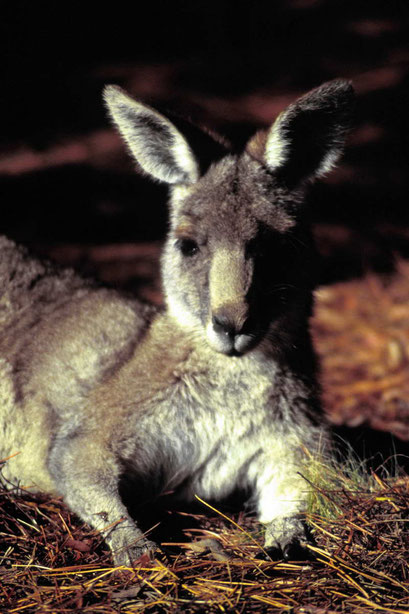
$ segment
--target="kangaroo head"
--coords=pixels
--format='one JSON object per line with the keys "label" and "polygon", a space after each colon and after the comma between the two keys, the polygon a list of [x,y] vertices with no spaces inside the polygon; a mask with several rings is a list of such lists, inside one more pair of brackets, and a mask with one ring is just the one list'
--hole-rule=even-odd
{"label": "kangaroo head", "polygon": [[291,342],[291,333],[300,325],[304,326],[311,302],[313,252],[306,212],[303,203],[306,185],[332,168],[340,156],[349,126],[353,99],[353,89],[348,81],[335,80],[309,92],[282,112],[270,128],[256,133],[242,152],[233,151],[220,140],[191,127],[180,128],[179,121],[171,121],[155,110],[131,98],[118,87],[108,86],[104,93],[109,112],[141,169],[154,178],[170,185],[170,228],[163,256],[163,283],[169,312],[179,324],[204,336],[215,350],[229,355],[241,355],[267,340],[277,344]]}

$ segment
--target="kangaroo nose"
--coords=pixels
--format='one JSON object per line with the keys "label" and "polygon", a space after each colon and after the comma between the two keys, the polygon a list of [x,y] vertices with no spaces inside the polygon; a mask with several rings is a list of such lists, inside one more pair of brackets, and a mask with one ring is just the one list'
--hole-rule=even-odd
{"label": "kangaroo nose", "polygon": [[231,309],[221,308],[214,312],[211,319],[210,328],[207,332],[211,345],[218,351],[228,355],[237,355],[245,353],[250,347],[255,336],[251,333],[254,328],[251,324],[247,310],[242,309],[240,313]]}
{"label": "kangaroo nose", "polygon": [[223,333],[231,337],[235,335],[236,331],[235,326],[227,316],[221,314],[212,316],[212,321],[215,332],[219,333]]}

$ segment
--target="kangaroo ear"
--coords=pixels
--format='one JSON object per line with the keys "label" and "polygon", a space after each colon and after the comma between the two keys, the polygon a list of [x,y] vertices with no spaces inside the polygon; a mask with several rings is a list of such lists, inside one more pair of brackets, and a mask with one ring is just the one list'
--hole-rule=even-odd
{"label": "kangaroo ear", "polygon": [[109,85],[104,88],[104,98],[110,115],[128,146],[132,154],[144,171],[158,180],[171,184],[191,184],[197,181],[199,177],[199,169],[197,161],[184,137],[169,120],[152,108],[135,100],[117,86]]}
{"label": "kangaroo ear", "polygon": [[249,142],[246,149],[249,154],[264,164],[272,171],[290,183],[294,184],[323,175],[333,168],[342,153],[346,136],[350,127],[354,103],[354,91],[350,82],[342,79],[328,82],[306,94],[282,112],[269,130],[258,132]]}

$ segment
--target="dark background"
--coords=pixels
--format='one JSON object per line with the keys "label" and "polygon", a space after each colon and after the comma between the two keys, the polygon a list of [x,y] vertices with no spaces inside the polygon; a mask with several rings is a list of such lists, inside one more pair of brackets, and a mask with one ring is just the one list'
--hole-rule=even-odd
{"label": "dark background", "polygon": [[[166,230],[165,188],[137,177],[130,159],[108,123],[100,97],[104,83],[117,83],[148,102],[181,111],[241,142],[258,127],[269,123],[286,104],[312,87],[337,76],[352,79],[358,94],[356,121],[341,167],[312,190],[311,205],[319,247],[325,259],[320,281],[327,282],[359,275],[369,269],[390,271],[397,256],[409,256],[408,152],[409,0],[274,0],[224,2],[211,0],[154,1],[129,3],[23,2],[3,3],[0,16],[1,74],[0,190],[1,194],[0,231],[53,255],[63,262],[89,263],[107,256],[102,246],[110,245],[110,264],[132,257],[123,246],[135,242],[143,259],[156,256],[156,246]],[[138,271],[117,267],[118,283],[127,285],[127,275],[137,277]],[[115,268],[101,276],[115,282]],[[91,253],[86,247],[100,245]]]}

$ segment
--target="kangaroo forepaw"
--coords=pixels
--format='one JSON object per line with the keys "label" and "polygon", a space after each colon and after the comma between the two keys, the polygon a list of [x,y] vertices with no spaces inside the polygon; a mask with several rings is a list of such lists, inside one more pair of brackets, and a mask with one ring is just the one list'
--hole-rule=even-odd
{"label": "kangaroo forepaw", "polygon": [[149,540],[145,540],[142,542],[138,540],[138,544],[130,546],[125,546],[113,552],[114,563],[116,567],[124,566],[125,567],[133,567],[147,563],[155,558],[160,551],[159,548],[155,542]]}
{"label": "kangaroo forepaw", "polygon": [[306,545],[309,543],[314,543],[303,520],[296,516],[276,519],[266,527],[265,542],[264,551],[259,554],[257,558],[268,560],[277,560],[281,559],[288,560],[311,560],[313,557],[311,552]]}

